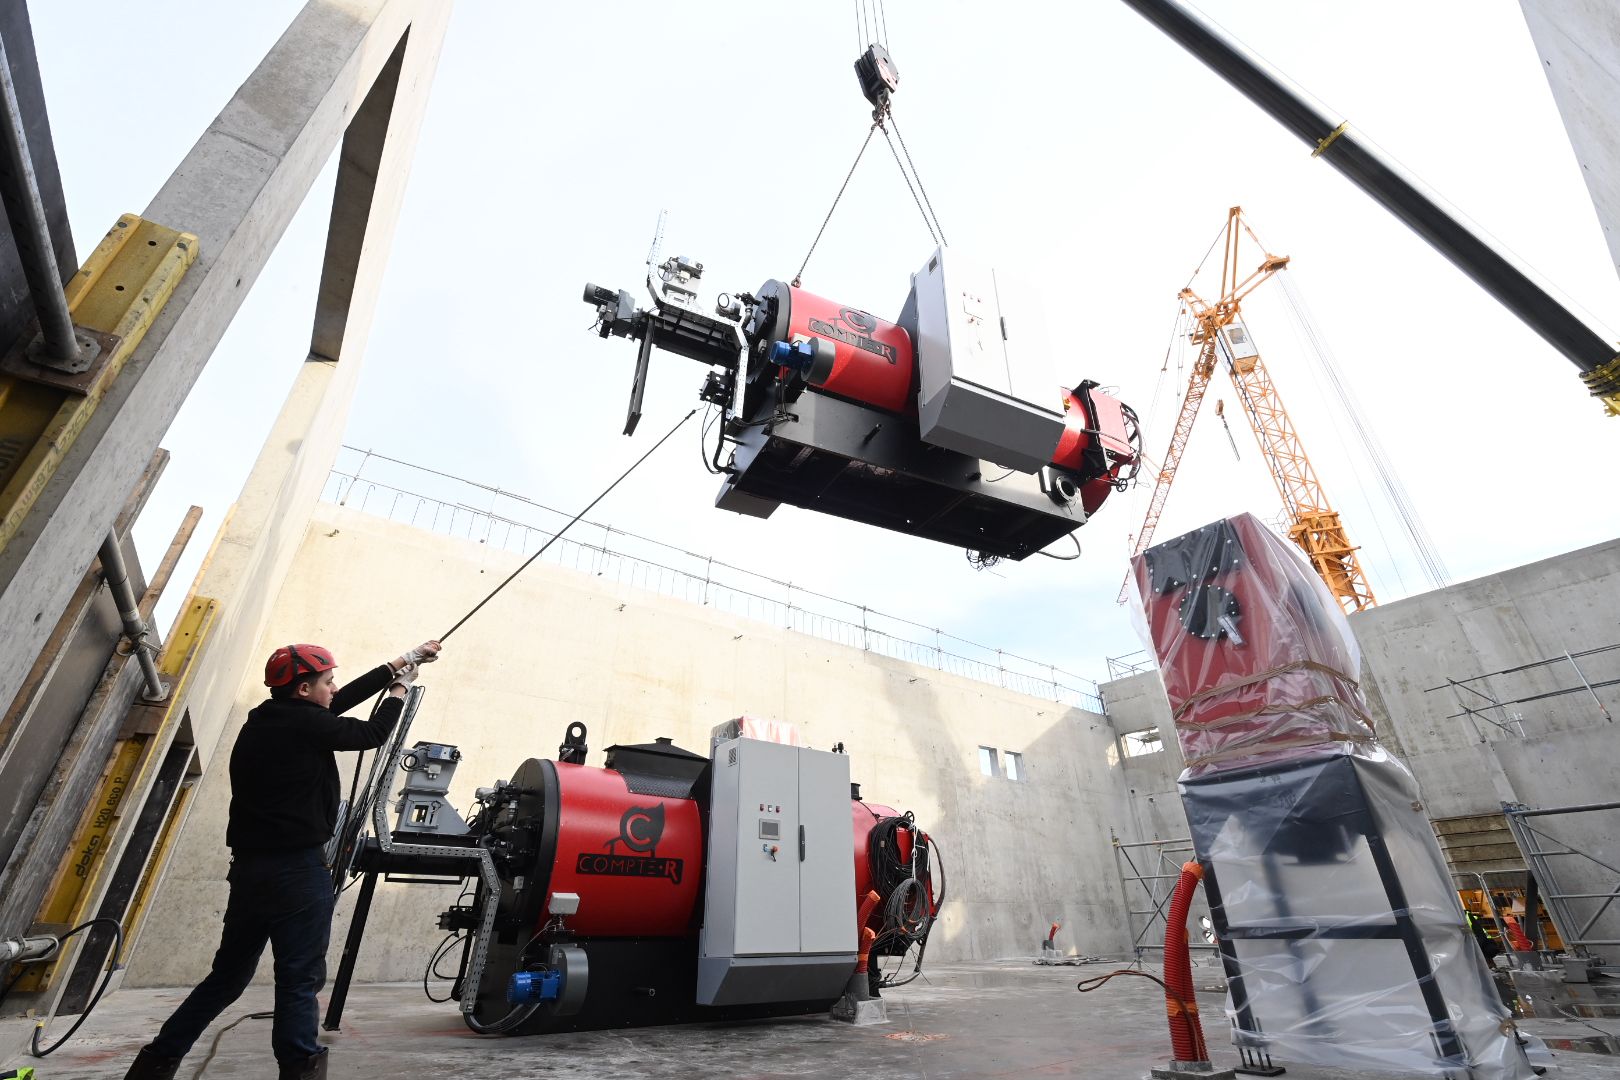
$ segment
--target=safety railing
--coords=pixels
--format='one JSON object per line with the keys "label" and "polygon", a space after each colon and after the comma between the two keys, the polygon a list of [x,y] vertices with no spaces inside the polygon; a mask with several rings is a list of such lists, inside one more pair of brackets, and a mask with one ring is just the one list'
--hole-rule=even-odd
{"label": "safety railing", "polygon": [[[1103,707],[1096,683],[1082,675],[826,594],[602,523],[582,521],[543,556],[542,561],[844,645],[1098,713]],[[322,493],[323,500],[447,536],[457,537],[525,557],[550,541],[569,515],[507,491],[345,446],[345,455],[360,460],[351,468],[333,468]],[[472,490],[484,505],[476,507],[453,491],[432,495],[412,491],[393,475],[387,481],[364,475],[365,468],[381,461],[394,471],[415,470],[443,490],[450,482]]]}
{"label": "safety railing", "polygon": [[1145,650],[1139,650],[1122,656],[1105,658],[1110,682],[1148,671],[1156,670],[1155,658]]}
{"label": "safety railing", "polygon": [[[1447,720],[1469,717],[1482,742],[1489,740],[1489,729],[1478,726],[1481,721],[1490,728],[1521,739],[1546,732],[1554,726],[1583,726],[1599,723],[1614,724],[1614,712],[1604,700],[1620,701],[1620,642],[1573,652],[1566,650],[1562,654],[1496,671],[1457,679],[1448,676],[1445,684],[1425,689],[1425,693],[1452,691],[1459,711],[1446,716]],[[1535,730],[1527,733],[1522,705],[1531,708]],[[1493,682],[1513,688],[1512,698],[1493,688]],[[1563,715],[1555,717],[1549,710],[1556,701]],[[1574,683],[1566,683],[1565,664],[1573,675]],[[1563,683],[1549,688],[1547,682]]]}

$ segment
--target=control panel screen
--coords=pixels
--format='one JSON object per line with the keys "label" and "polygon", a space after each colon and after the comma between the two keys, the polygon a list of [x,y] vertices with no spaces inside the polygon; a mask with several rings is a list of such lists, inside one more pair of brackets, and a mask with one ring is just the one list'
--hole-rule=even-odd
{"label": "control panel screen", "polygon": [[760,839],[775,840],[780,839],[780,824],[778,820],[760,819],[759,824],[759,835]]}

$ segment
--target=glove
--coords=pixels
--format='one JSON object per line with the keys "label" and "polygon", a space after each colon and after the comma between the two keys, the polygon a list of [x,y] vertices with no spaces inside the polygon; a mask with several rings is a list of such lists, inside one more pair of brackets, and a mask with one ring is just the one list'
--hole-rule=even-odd
{"label": "glove", "polygon": [[402,654],[404,659],[408,664],[417,665],[431,662],[437,659],[442,646],[435,640],[430,640]]}
{"label": "glove", "polygon": [[396,672],[388,688],[391,692],[394,688],[407,689],[415,682],[420,669],[416,663],[408,663]]}

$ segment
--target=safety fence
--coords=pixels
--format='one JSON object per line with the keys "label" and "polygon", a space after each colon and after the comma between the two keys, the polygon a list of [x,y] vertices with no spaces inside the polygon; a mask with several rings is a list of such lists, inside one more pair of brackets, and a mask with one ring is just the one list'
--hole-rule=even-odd
{"label": "safety fence", "polygon": [[[782,580],[605,524],[583,520],[552,546],[540,560],[612,581],[874,653],[1095,712],[1103,711],[1096,683],[1084,676]],[[502,489],[346,446],[323,490],[322,500],[443,535],[464,539],[527,557],[544,546],[571,515]]]}

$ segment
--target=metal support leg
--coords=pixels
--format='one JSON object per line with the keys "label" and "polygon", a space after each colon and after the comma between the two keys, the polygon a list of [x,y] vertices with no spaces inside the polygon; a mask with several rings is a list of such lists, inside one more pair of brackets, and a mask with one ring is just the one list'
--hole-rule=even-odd
{"label": "metal support leg", "polygon": [[82,347],[70,315],[38,185],[4,45],[0,41],[0,106],[5,114],[0,120],[0,193],[12,231],[18,254],[40,321],[44,345],[39,360],[43,363],[63,366],[67,370],[80,370]]}
{"label": "metal support leg", "polygon": [[339,1031],[342,1014],[373,897],[378,874],[369,871],[364,874],[364,878],[345,942],[337,975],[334,981],[328,1008],[322,1026],[327,1031]]}

